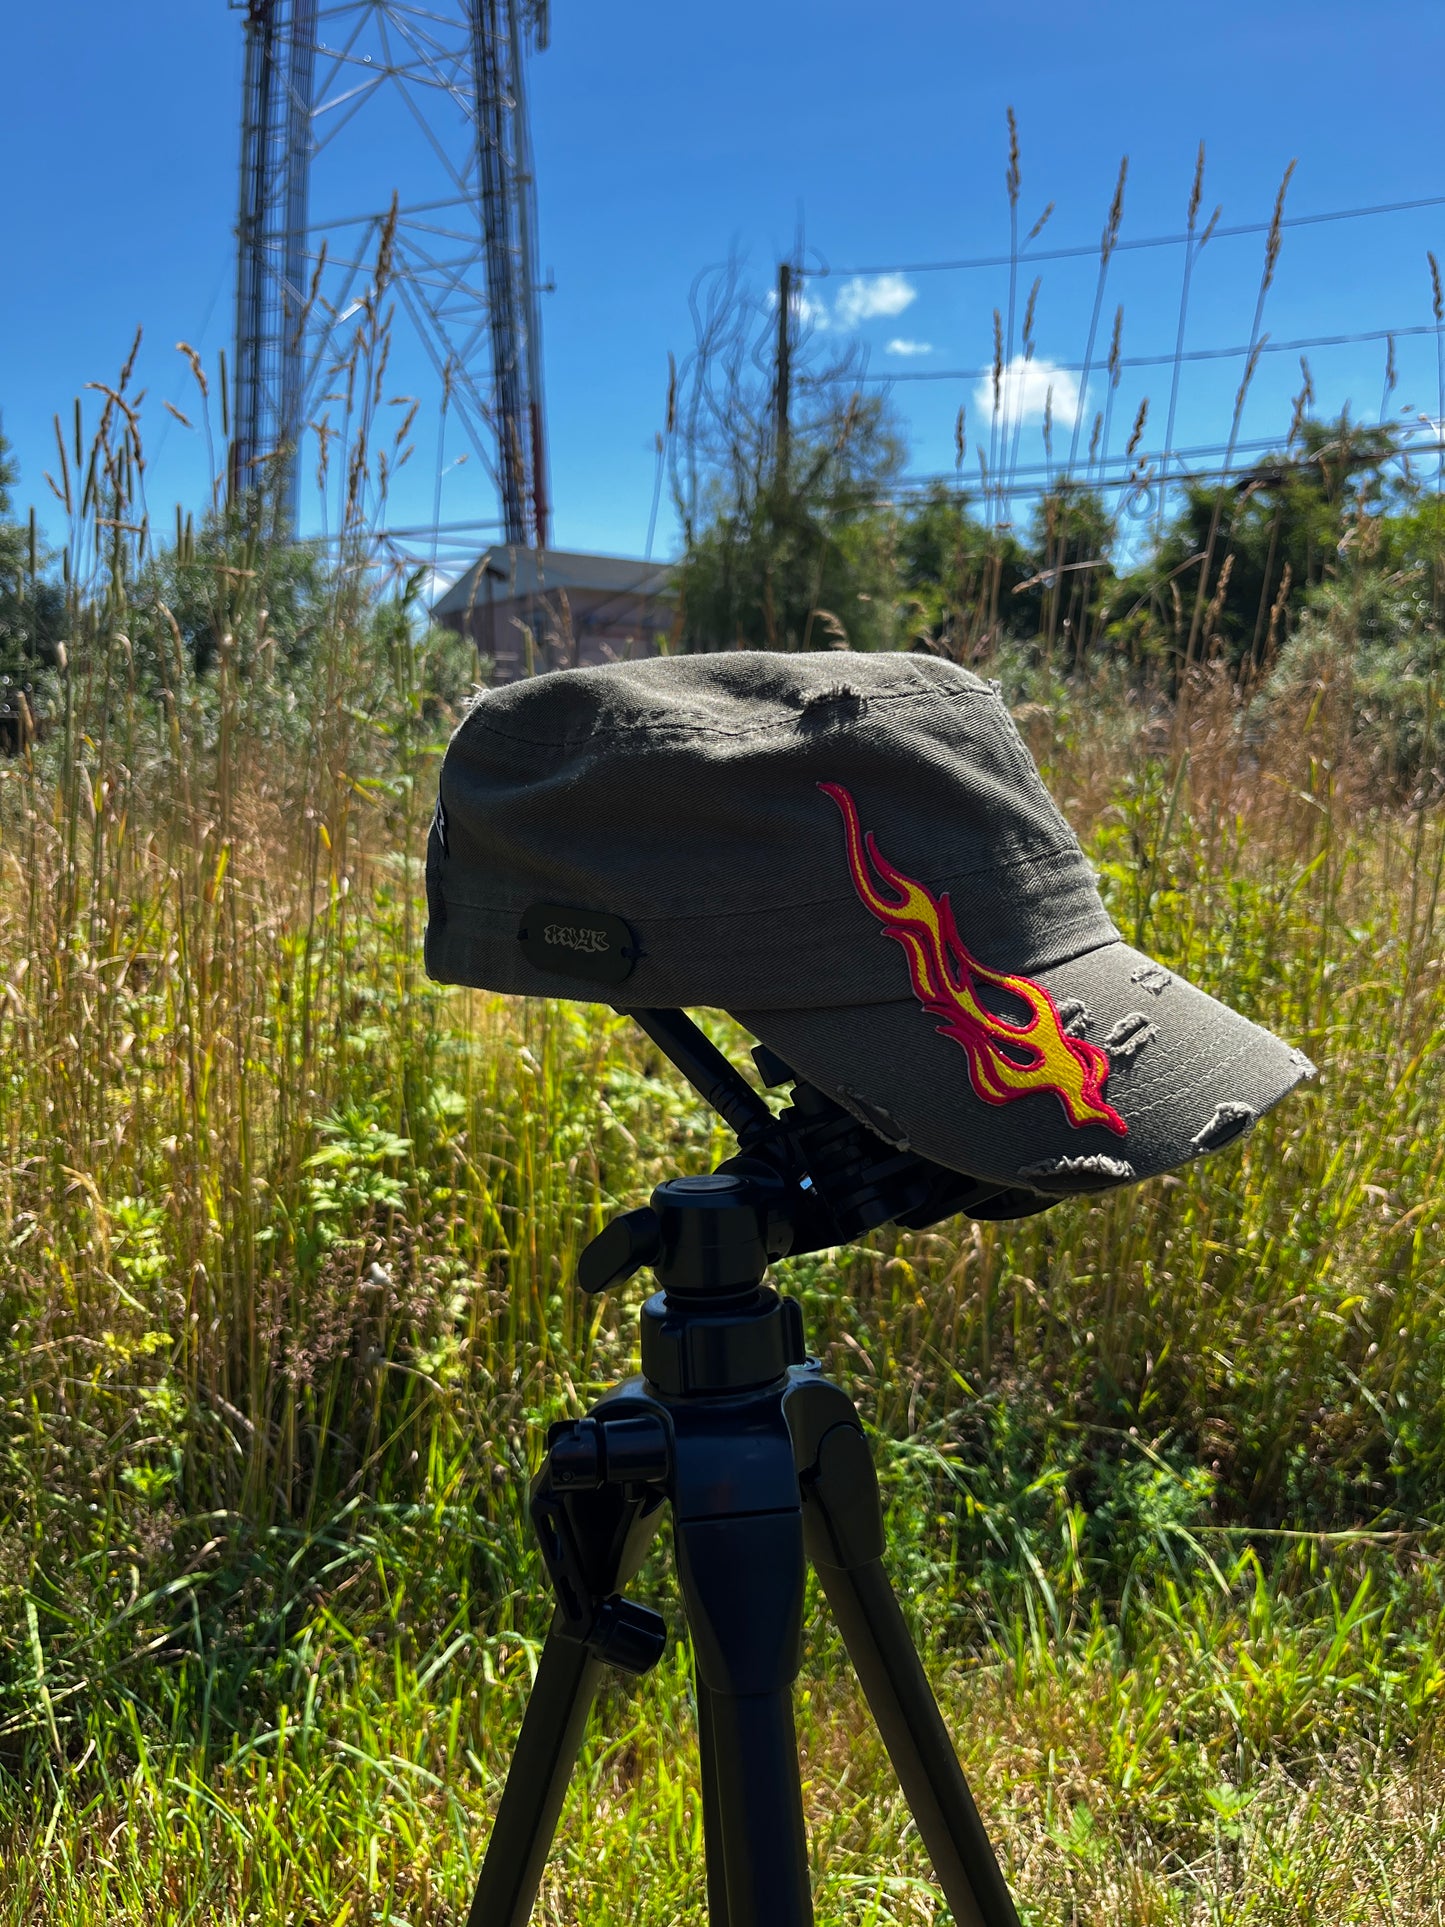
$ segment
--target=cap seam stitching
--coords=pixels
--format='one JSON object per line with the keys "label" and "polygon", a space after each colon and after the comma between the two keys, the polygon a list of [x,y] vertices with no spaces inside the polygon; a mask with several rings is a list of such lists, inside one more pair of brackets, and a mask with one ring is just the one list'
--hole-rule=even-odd
{"label": "cap seam stitching", "polygon": [[[477,728],[502,739],[532,747],[565,748],[587,738],[597,736],[662,733],[688,734],[736,741],[784,730],[795,730],[806,712],[801,707],[792,715],[773,722],[753,724],[743,729],[729,730],[698,721],[671,722],[656,718],[641,718],[631,721],[595,722],[563,737],[526,736],[506,729],[484,716],[485,700],[468,713],[467,723],[476,720]],[[859,699],[870,707],[880,703],[922,703],[930,705],[953,705],[958,703],[992,701],[1007,709],[995,692],[960,689],[944,691],[930,690],[877,693],[864,692]]]}

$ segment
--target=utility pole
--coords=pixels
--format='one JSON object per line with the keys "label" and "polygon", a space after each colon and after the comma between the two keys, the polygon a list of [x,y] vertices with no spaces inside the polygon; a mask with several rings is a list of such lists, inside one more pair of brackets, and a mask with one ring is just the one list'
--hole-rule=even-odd
{"label": "utility pole", "polygon": [[777,302],[777,336],[775,390],[775,473],[780,484],[786,486],[790,457],[791,309],[793,271],[791,263],[785,260],[779,264]]}

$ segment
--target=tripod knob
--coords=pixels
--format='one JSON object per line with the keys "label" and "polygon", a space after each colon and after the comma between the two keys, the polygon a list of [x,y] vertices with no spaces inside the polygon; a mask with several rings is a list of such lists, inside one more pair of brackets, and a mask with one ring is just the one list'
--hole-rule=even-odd
{"label": "tripod knob", "polygon": [[661,1242],[659,1281],[672,1299],[682,1294],[715,1298],[755,1292],[769,1262],[769,1196],[757,1179],[735,1171],[722,1170],[665,1181],[653,1192],[652,1207],[658,1218]]}
{"label": "tripod knob", "polygon": [[642,1675],[661,1659],[666,1643],[666,1625],[661,1615],[652,1609],[614,1594],[600,1605],[586,1644],[595,1656],[608,1664],[635,1675]]}
{"label": "tripod knob", "polygon": [[597,1294],[623,1282],[644,1266],[654,1263],[662,1252],[662,1229],[658,1217],[650,1208],[642,1207],[622,1214],[607,1224],[585,1247],[578,1260],[576,1280],[586,1293]]}

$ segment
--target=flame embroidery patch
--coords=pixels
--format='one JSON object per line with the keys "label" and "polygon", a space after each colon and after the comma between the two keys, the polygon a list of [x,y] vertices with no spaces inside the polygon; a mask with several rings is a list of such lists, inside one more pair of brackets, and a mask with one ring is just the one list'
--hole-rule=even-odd
{"label": "flame embroidery patch", "polygon": [[[1000,1105],[1032,1093],[1052,1092],[1060,1101],[1071,1126],[1101,1125],[1120,1136],[1127,1135],[1127,1123],[1102,1095],[1111,1062],[1102,1048],[1066,1034],[1049,992],[1031,980],[990,970],[973,957],[959,936],[947,894],[935,898],[924,886],[900,872],[881,855],[871,832],[863,833],[853,796],[839,784],[822,783],[817,786],[835,802],[844,819],[849,867],[857,894],[888,935],[904,948],[915,995],[943,1034],[960,1044],[966,1053],[971,1084],[979,1099]],[[978,994],[980,985],[995,987],[1018,999],[1031,1014],[1017,1023],[986,1009]]]}

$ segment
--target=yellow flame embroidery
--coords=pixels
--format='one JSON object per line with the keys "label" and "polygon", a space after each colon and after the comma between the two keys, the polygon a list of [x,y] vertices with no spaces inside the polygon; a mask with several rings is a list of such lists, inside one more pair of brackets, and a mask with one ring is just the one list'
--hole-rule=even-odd
{"label": "yellow flame embroidery", "polygon": [[[1059,1098],[1071,1127],[1099,1124],[1122,1137],[1128,1126],[1102,1094],[1111,1064],[1102,1048],[1066,1034],[1050,993],[1031,980],[990,970],[971,955],[959,936],[947,894],[935,898],[924,886],[900,872],[879,853],[873,834],[863,833],[854,799],[843,786],[822,782],[817,786],[835,802],[844,819],[849,865],[856,892],[890,937],[904,948],[915,995],[929,1014],[939,1019],[938,1030],[960,1044],[966,1053],[971,1085],[981,1100],[1003,1104],[1032,1093],[1051,1092]],[[1018,1024],[985,1008],[978,995],[979,985],[992,986],[1019,1000],[1031,1014]],[[875,870],[892,896],[873,879]]]}

